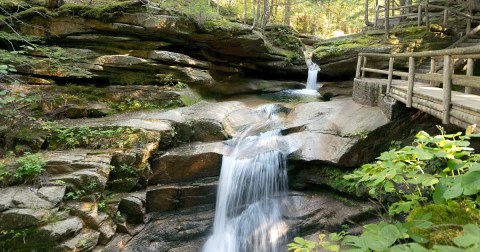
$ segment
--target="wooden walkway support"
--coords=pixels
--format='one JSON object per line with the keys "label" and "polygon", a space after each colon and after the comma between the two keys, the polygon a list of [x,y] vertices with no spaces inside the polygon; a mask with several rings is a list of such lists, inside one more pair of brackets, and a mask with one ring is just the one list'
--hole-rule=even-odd
{"label": "wooden walkway support", "polygon": [[[386,90],[385,96],[394,98],[410,107],[416,108],[441,119],[444,124],[453,124],[465,128],[470,125],[480,125],[480,91],[480,76],[473,76],[473,65],[475,60],[480,58],[480,45],[477,46],[421,52],[390,54],[368,53],[360,53],[358,60],[356,79],[369,83],[381,83],[387,87],[380,90]],[[432,71],[428,73],[417,73],[416,62],[444,60],[443,74]],[[466,60],[467,66],[464,74],[455,74],[453,68],[453,62],[459,59]],[[396,59],[408,60],[408,71],[394,69],[394,63]],[[381,59],[388,60],[388,69],[381,69],[367,66],[367,62],[374,62],[376,66],[381,65]],[[440,83],[441,87],[431,86],[430,83]],[[479,90],[477,94],[472,94],[475,89]],[[373,73],[378,77],[368,77]],[[456,90],[465,90],[462,93]]]}

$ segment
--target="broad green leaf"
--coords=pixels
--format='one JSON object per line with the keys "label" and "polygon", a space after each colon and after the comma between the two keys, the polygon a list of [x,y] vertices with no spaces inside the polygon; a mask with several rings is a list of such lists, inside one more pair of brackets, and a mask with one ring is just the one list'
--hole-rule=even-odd
{"label": "broad green leaf", "polygon": [[463,226],[463,230],[464,232],[462,236],[456,237],[452,240],[457,246],[466,248],[471,246],[475,244],[480,244],[480,228],[474,224],[468,224]]}
{"label": "broad green leaf", "polygon": [[453,186],[447,188],[444,193],[443,196],[445,200],[453,199],[458,197],[461,195],[462,195],[464,189],[463,189],[461,185],[462,177],[457,177],[454,182]]}
{"label": "broad green leaf", "polygon": [[435,204],[443,204],[447,201],[446,200],[444,195],[448,187],[444,184],[440,182],[436,184],[434,193],[433,193],[432,197]]}
{"label": "broad green leaf", "polygon": [[465,250],[457,247],[452,246],[440,245],[434,245],[433,250],[439,252],[465,252]]}
{"label": "broad green leaf", "polygon": [[396,245],[390,248],[390,252],[425,252],[430,251],[417,243],[408,243],[406,244],[402,244]]}
{"label": "broad green leaf", "polygon": [[447,166],[452,170],[457,170],[465,166],[465,162],[461,160],[455,159],[449,159],[447,162]]}
{"label": "broad green leaf", "polygon": [[396,189],[395,188],[392,182],[390,181],[386,181],[384,185],[384,188],[386,192],[392,192]]}
{"label": "broad green leaf", "polygon": [[462,176],[461,185],[463,187],[463,191],[464,195],[472,195],[477,194],[480,190],[480,171],[470,171],[468,172]]}
{"label": "broad green leaf", "polygon": [[414,152],[419,160],[429,160],[435,157],[434,156],[432,153],[428,152],[423,149],[419,148],[416,148],[414,151]]}

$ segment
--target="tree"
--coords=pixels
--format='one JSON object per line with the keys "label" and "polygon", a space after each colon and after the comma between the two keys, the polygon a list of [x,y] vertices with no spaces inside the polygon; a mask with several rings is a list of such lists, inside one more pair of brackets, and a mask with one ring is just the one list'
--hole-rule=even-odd
{"label": "tree", "polygon": [[57,8],[64,4],[64,1],[62,0],[48,0],[44,1],[46,2],[45,4],[47,8]]}

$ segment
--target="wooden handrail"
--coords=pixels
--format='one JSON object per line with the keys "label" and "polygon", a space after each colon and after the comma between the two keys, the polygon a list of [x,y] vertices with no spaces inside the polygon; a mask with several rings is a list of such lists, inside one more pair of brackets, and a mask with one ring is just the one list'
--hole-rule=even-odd
{"label": "wooden handrail", "polygon": [[[424,80],[428,82],[435,83],[439,82],[443,84],[443,98],[441,107],[439,114],[444,124],[450,123],[450,113],[452,101],[452,85],[456,85],[465,87],[465,93],[471,93],[472,88],[480,88],[480,76],[473,76],[473,59],[480,58],[480,45],[470,47],[446,49],[434,51],[399,53],[359,53],[356,74],[357,79],[365,77],[367,72],[385,75],[387,75],[386,95],[391,96],[391,87],[394,76],[406,78],[408,84],[405,99],[403,99],[407,107],[412,107],[414,102],[414,86],[416,80]],[[453,63],[455,58],[462,58],[467,59],[467,71],[466,75],[453,74]],[[430,58],[431,64],[431,68],[430,73],[416,73],[416,58]],[[367,67],[367,58],[372,58],[389,59],[388,70]],[[408,72],[393,70],[394,60],[398,58],[408,58]],[[444,67],[442,74],[435,73],[436,69],[435,58],[443,57]]]}

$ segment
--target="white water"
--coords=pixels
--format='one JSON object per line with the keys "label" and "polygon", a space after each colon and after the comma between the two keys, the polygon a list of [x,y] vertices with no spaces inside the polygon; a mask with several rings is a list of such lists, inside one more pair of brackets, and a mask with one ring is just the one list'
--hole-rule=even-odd
{"label": "white water", "polygon": [[306,89],[312,90],[316,90],[317,88],[317,76],[319,71],[321,70],[319,66],[315,63],[310,61],[308,65],[307,63],[309,69],[308,71],[308,75]]}
{"label": "white water", "polygon": [[274,123],[276,118],[272,113],[275,106],[266,106],[258,111],[261,124],[253,125],[243,133],[243,136],[238,138],[233,152],[228,156],[223,157],[217,197],[215,217],[212,235],[203,247],[203,252],[275,252],[284,250],[285,236],[288,230],[288,226],[282,218],[284,201],[287,195],[288,186],[285,155],[278,150],[276,140],[281,130],[269,131],[252,136],[248,135],[268,124]]}

